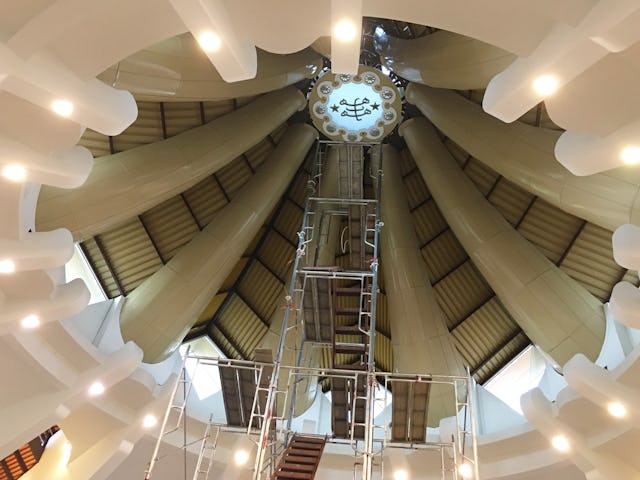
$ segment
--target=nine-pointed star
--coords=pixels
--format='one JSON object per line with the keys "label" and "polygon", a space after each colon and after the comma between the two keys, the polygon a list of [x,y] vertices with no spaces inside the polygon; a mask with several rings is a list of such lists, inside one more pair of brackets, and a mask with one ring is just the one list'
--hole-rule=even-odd
{"label": "nine-pointed star", "polygon": [[337,112],[339,107],[338,106],[334,104],[335,105],[331,106],[331,108],[333,112]]}
{"label": "nine-pointed star", "polygon": [[371,105],[371,106],[373,110],[378,110],[379,106],[379,104],[375,103]]}

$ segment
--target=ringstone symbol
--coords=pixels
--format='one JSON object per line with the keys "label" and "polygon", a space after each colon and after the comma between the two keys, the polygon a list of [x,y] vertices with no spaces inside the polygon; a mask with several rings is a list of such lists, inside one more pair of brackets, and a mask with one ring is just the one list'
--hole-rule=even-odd
{"label": "ringstone symbol", "polygon": [[322,84],[319,89],[322,94],[329,94],[332,90],[332,89],[329,85],[325,84]]}
{"label": "ringstone symbol", "polygon": [[320,104],[315,107],[316,114],[323,115],[327,111],[325,106],[321,104]]}
{"label": "ringstone symbol", "polygon": [[336,130],[336,126],[333,124],[329,124],[325,126],[325,130],[330,133],[334,133]]}
{"label": "ringstone symbol", "polygon": [[346,83],[351,81],[351,75],[345,74],[340,74],[339,77],[341,81]]}
{"label": "ringstone symbol", "polygon": [[392,111],[387,111],[383,114],[383,118],[387,121],[390,121],[394,120],[395,116],[395,113]]}
{"label": "ringstone symbol", "polygon": [[361,102],[357,96],[351,104],[344,98],[340,101],[340,105],[347,107],[341,112],[341,116],[354,118],[358,121],[361,121],[364,116],[371,114],[371,110],[365,106],[371,102],[365,97]]}
{"label": "ringstone symbol", "polygon": [[374,127],[375,128],[371,128],[369,131],[370,136],[375,138],[376,137],[380,136],[381,132],[379,129]]}
{"label": "ringstone symbol", "polygon": [[349,133],[347,136],[347,138],[348,140],[353,142],[357,141],[358,138],[356,134],[353,133]]}

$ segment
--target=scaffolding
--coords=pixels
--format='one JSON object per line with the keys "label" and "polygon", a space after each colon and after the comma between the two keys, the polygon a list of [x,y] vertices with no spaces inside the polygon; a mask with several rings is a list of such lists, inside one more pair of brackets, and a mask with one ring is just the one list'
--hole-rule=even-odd
{"label": "scaffolding", "polygon": [[[253,362],[218,359],[187,354],[184,360],[193,359],[199,365],[219,368],[229,425],[216,425],[211,420],[202,437],[194,480],[208,479],[218,435],[227,428],[241,429],[255,447],[252,479],[257,480],[278,479],[277,466],[293,437],[292,424],[299,389],[322,379],[330,383],[332,394],[332,435],[322,441],[351,445],[354,457],[354,479],[370,480],[384,477],[384,454],[390,448],[430,449],[439,453],[442,480],[478,478],[477,450],[472,396],[474,387],[471,377],[450,377],[422,374],[409,375],[393,374],[376,370],[375,357],[376,312],[378,288],[378,250],[380,229],[384,226],[380,218],[381,168],[370,169],[374,187],[373,198],[365,198],[364,176],[366,157],[373,152],[381,157],[383,151],[378,144],[351,144],[319,141],[316,146],[313,168],[308,183],[308,193],[288,290],[285,296],[283,320],[277,349],[272,359],[264,356]],[[450,438],[433,440],[426,436],[426,414],[430,387],[435,384],[450,386],[456,414],[455,429]],[[168,420],[174,411],[182,420],[191,385],[183,363],[145,479],[150,479],[162,439],[173,430]],[[320,265],[318,250],[330,240],[336,225],[340,227],[341,264]],[[332,348],[331,366],[301,366],[303,345],[313,348]],[[329,157],[338,162],[337,196],[322,197],[323,170]],[[297,365],[283,365],[288,335],[296,336],[294,343],[299,351]],[[404,418],[395,411],[389,419],[390,390],[399,398],[402,391],[406,402]],[[282,388],[281,378],[284,367],[288,370],[287,388]],[[175,398],[181,384],[185,393],[178,403]],[[471,477],[461,475],[459,468],[464,463]],[[380,408],[385,414],[375,415]]]}

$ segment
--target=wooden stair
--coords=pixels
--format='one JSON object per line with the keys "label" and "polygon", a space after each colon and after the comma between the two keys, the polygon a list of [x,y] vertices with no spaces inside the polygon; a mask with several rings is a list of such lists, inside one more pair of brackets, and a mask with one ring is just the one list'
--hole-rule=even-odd
{"label": "wooden stair", "polygon": [[270,480],[313,480],[319,464],[326,440],[322,438],[306,436],[295,434],[288,447],[283,454],[277,468],[275,473]]}
{"label": "wooden stair", "polygon": [[[368,280],[364,280],[359,286],[337,287],[333,289],[333,298],[336,321],[333,326],[333,367],[337,369],[363,372],[367,370],[369,339],[368,331],[369,327],[370,297],[368,293],[370,285]],[[366,400],[366,377],[361,375],[356,378],[336,377],[331,379],[332,403],[332,426],[334,438],[364,438],[364,427]]]}
{"label": "wooden stair", "polygon": [[34,439],[0,461],[0,480],[16,480],[25,474],[38,463],[44,451],[46,445],[51,436],[59,430],[59,426],[53,426]]}

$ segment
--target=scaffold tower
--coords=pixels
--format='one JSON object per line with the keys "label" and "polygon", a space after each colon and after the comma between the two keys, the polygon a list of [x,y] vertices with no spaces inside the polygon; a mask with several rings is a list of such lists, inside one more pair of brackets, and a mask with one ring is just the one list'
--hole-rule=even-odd
{"label": "scaffold tower", "polygon": [[[379,371],[375,363],[376,317],[379,262],[379,234],[384,225],[380,212],[382,149],[378,143],[355,143],[317,141],[308,183],[308,193],[295,256],[291,266],[291,280],[283,300],[283,320],[276,352],[257,350],[253,362],[204,357],[187,353],[186,357],[203,368],[215,368],[219,371],[227,421],[224,426],[211,421],[199,438],[199,454],[193,480],[209,478],[218,436],[225,431],[240,432],[253,446],[254,457],[251,478],[255,480],[313,479],[321,461],[323,449],[328,442],[351,447],[354,480],[384,479],[385,462],[391,449],[433,450],[442,480],[478,479],[477,449],[472,396],[474,388],[471,376],[444,376],[427,373],[403,374]],[[320,434],[296,433],[292,427],[298,397],[319,385],[331,391],[331,432]],[[433,384],[449,386],[457,415],[452,420],[450,430],[434,439],[428,436],[426,423],[430,391]],[[183,364],[145,480],[150,480],[163,437],[175,427],[172,417],[182,420],[191,384]],[[329,352],[328,356],[303,355],[304,350]],[[314,358],[328,358],[331,364],[314,362]],[[292,365],[285,361],[289,358],[297,359]]]}

